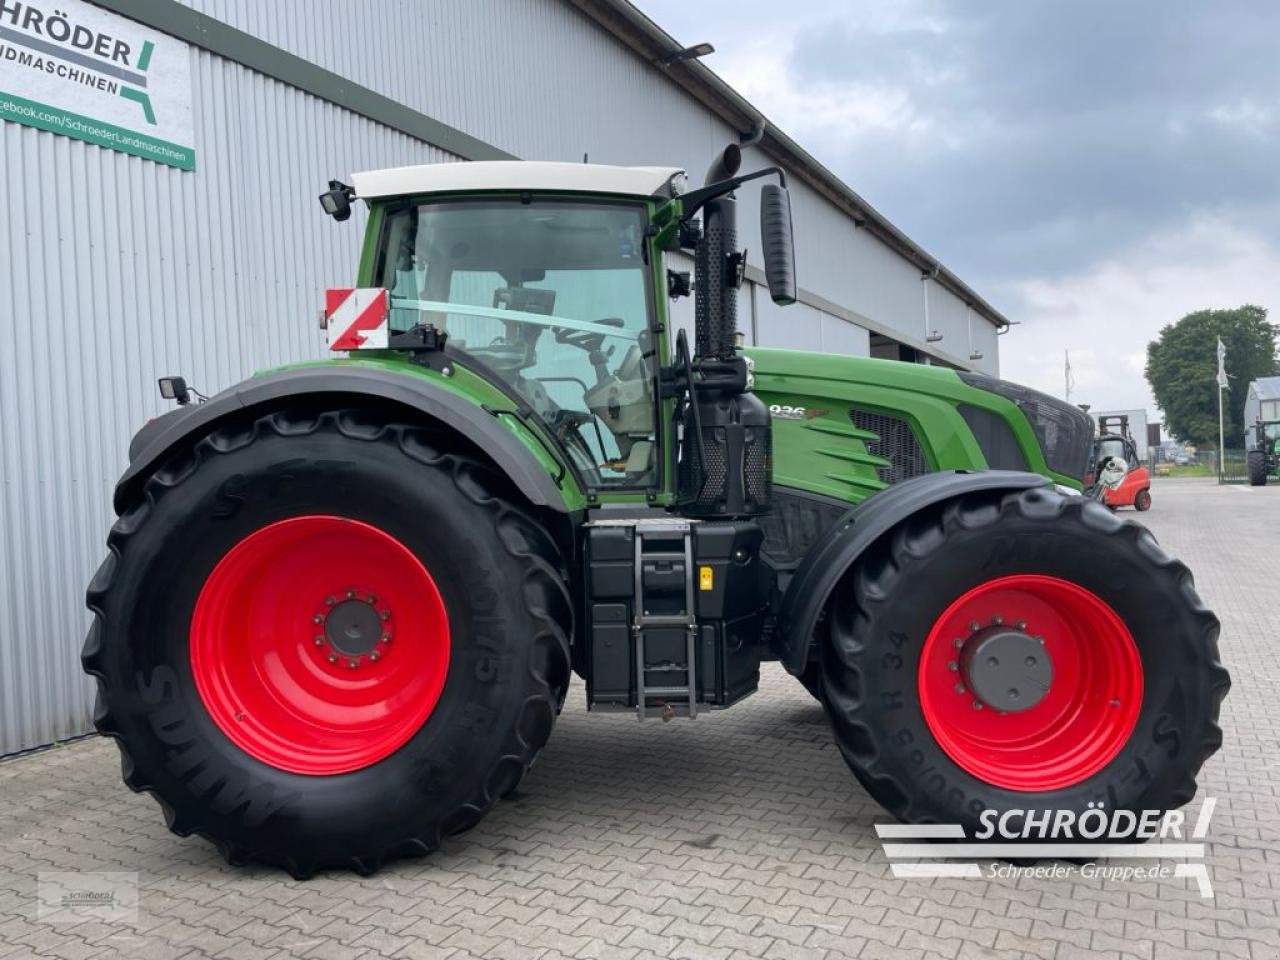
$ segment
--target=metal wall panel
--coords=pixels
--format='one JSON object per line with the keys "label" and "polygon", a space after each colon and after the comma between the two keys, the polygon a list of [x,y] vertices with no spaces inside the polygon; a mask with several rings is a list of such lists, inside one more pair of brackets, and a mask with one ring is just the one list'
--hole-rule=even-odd
{"label": "metal wall panel", "polygon": [[192,51],[198,170],[189,173],[11,123],[0,124],[0,179],[9,186],[8,210],[0,225],[0,289],[5,290],[4,350],[0,352],[0,727],[0,755],[86,731],[90,727],[91,683],[80,671],[79,652],[88,623],[83,590],[105,552],[104,537],[114,517],[108,502],[134,428],[169,406],[157,396],[156,377],[178,371],[204,391],[228,386],[259,368],[320,354],[323,345],[315,314],[324,288],[352,281],[364,214],[340,225],[322,215],[315,198],[329,175],[361,167],[452,159],[437,150],[211,55]]}

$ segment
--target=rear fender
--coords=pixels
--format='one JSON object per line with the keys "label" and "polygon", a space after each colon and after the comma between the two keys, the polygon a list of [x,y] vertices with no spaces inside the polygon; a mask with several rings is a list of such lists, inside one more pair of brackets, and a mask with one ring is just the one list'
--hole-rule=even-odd
{"label": "rear fender", "polygon": [[833,590],[866,549],[900,523],[921,510],[950,499],[977,492],[997,490],[1017,491],[1048,485],[1051,481],[1041,475],[1016,471],[944,471],[920,476],[898,483],[851,508],[809,551],[789,584],[780,609],[779,628],[775,633],[778,657],[789,672],[799,676],[808,661],[816,625]]}
{"label": "rear fender", "polygon": [[150,475],[169,458],[232,419],[262,415],[292,400],[305,400],[330,395],[344,402],[374,400],[405,407],[458,433],[486,454],[533,505],[565,513],[570,510],[556,481],[525,444],[482,406],[468,401],[425,378],[351,366],[319,365],[297,368],[250,379],[219,394],[205,403],[179,408],[145,425],[130,446],[130,464],[116,486],[113,502],[118,513],[122,512]]}

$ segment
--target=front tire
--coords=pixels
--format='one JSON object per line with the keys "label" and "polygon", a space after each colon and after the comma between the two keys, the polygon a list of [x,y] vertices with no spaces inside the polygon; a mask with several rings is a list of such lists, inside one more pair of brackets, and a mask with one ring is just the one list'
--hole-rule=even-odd
{"label": "front tire", "polygon": [[1265,455],[1260,449],[1247,452],[1247,468],[1249,481],[1251,486],[1265,486],[1267,479],[1267,473]]}
{"label": "front tire", "polygon": [[1081,812],[1100,801],[1110,810],[1173,809],[1195,795],[1195,774],[1222,741],[1216,718],[1230,681],[1217,656],[1218,621],[1200,602],[1186,568],[1163,552],[1145,528],[1118,519],[1096,503],[1041,488],[1018,493],[967,497],[921,512],[872,547],[837,589],[830,608],[824,658],[825,694],[838,745],[857,778],[892,815],[907,823],[959,823],[972,838],[983,810],[1048,809]]}
{"label": "front tire", "polygon": [[546,741],[568,682],[569,603],[555,548],[544,530],[502,495],[503,482],[478,462],[441,447],[439,436],[417,426],[385,424],[369,413],[347,412],[310,415],[281,413],[215,433],[150,478],[141,498],[124,512],[109,536],[110,553],[88,590],[94,621],[83,652],[84,668],[98,679],[97,729],[118,741],[126,784],[156,796],[174,833],[209,837],[230,862],[262,861],[304,878],[324,867],[346,866],[367,874],[395,856],[430,852],[448,835],[473,826],[497,799],[513,790]]}
{"label": "front tire", "polygon": [[1144,512],[1150,509],[1152,501],[1151,495],[1149,489],[1143,489],[1136,494],[1134,502],[1135,509],[1140,512]]}

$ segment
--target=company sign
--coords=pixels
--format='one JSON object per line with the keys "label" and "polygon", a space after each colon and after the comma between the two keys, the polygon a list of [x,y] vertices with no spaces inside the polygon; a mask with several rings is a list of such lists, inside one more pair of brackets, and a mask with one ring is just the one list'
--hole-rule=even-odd
{"label": "company sign", "polygon": [[20,123],[187,170],[195,168],[189,49],[185,43],[79,0],[0,0],[0,120]]}

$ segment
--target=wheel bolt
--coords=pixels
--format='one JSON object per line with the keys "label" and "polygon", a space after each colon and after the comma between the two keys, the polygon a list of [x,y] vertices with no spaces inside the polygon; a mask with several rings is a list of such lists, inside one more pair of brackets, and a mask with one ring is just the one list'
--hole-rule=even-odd
{"label": "wheel bolt", "polygon": [[1037,662],[1036,658],[1033,656],[1029,656],[1025,658],[1025,665],[1029,667],[1034,667]]}
{"label": "wheel bolt", "polygon": [[355,592],[353,589],[349,589],[346,594],[348,599],[353,599],[355,596]]}
{"label": "wheel bolt", "polygon": [[316,646],[322,646],[326,639],[322,636],[315,636],[313,641]]}
{"label": "wheel bolt", "polygon": [[1003,617],[999,615],[993,616],[992,623],[995,625],[1001,625],[1003,622]]}
{"label": "wheel bolt", "polygon": [[1017,700],[1020,696],[1020,692],[1015,688],[1010,688],[1007,692],[1008,697],[1013,700]]}
{"label": "wheel bolt", "polygon": [[993,668],[998,667],[999,663],[998,658],[994,657],[989,657],[987,660],[987,666]]}
{"label": "wheel bolt", "polygon": [[965,694],[965,688],[963,684],[957,683],[955,686],[955,692],[958,694]]}
{"label": "wheel bolt", "polygon": [[379,613],[380,618],[384,621],[388,620],[391,614],[389,610],[384,610]]}
{"label": "wheel bolt", "polygon": [[976,633],[981,629],[981,625],[975,620],[970,623],[969,627],[971,632]]}
{"label": "wheel bolt", "polygon": [[367,602],[372,605],[377,603],[377,599],[376,595],[370,594],[367,599]]}
{"label": "wheel bolt", "polygon": [[369,654],[370,660],[375,662],[379,660],[381,655],[376,651],[374,651]]}
{"label": "wheel bolt", "polygon": [[322,623],[324,618],[320,615],[316,614],[313,618],[313,622],[317,624]]}
{"label": "wheel bolt", "polygon": [[958,649],[963,647],[964,642],[962,638],[956,638],[953,642],[954,647]]}
{"label": "wheel bolt", "polygon": [[975,700],[973,703],[973,710],[983,710],[983,705],[981,701]]}
{"label": "wheel bolt", "polygon": [[358,660],[353,659],[348,661],[348,668],[355,669],[360,665]]}
{"label": "wheel bolt", "polygon": [[336,603],[336,598],[333,596],[327,596],[325,600],[326,604],[331,606]]}
{"label": "wheel bolt", "polygon": [[382,634],[381,641],[385,644],[389,644],[391,641],[391,634]]}
{"label": "wheel bolt", "polygon": [[1027,626],[1026,621],[1022,620],[1018,620],[1015,625],[1017,629],[1024,632]]}
{"label": "wheel bolt", "polygon": [[958,671],[958,663],[955,661],[949,661],[948,664],[948,669],[953,672]]}
{"label": "wheel bolt", "polygon": [[331,654],[326,658],[330,664],[335,664],[338,658],[335,654]]}

